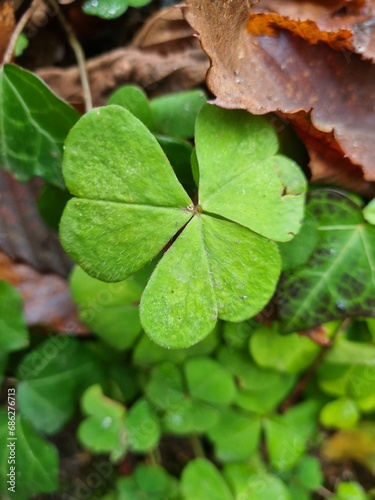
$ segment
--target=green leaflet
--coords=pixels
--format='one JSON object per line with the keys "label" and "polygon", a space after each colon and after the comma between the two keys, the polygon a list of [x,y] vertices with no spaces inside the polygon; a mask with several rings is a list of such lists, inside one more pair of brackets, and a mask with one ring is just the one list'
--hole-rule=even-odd
{"label": "green leaflet", "polygon": [[[6,445],[13,442],[9,439],[8,425],[9,419],[5,411],[0,413],[0,437],[3,444],[0,451],[0,472],[3,479],[0,483],[0,494],[1,498],[15,498],[18,500],[27,500],[39,493],[52,493],[57,491],[59,486],[58,469],[58,452],[55,446],[37,433],[28,420],[23,418],[21,415],[17,415],[15,421],[15,436],[17,439],[13,451],[15,452],[16,464],[12,463],[10,454],[11,448]],[[6,482],[11,477],[6,478],[11,471],[10,466],[14,466],[16,488],[15,486],[15,494],[7,489],[11,485]]]}
{"label": "green leaflet", "polygon": [[224,500],[231,500],[234,498],[229,488],[224,479],[214,465],[205,458],[197,458],[190,462],[185,468],[182,475],[182,489],[185,500],[205,500],[209,499]]}
{"label": "green leaflet", "polygon": [[54,95],[44,83],[35,75],[14,65],[6,64],[0,71],[0,165],[13,173],[19,181],[28,181],[37,175],[54,185],[63,188],[64,184],[61,171],[63,144],[68,132],[80,116],[76,111]]}
{"label": "green leaflet", "polygon": [[293,161],[277,154],[278,146],[277,135],[264,119],[240,110],[229,111],[211,106],[205,106],[197,118],[196,133],[196,152],[200,171],[199,200],[204,212],[214,213],[234,221],[268,238],[278,241],[289,241],[300,228],[304,202],[305,180]]}
{"label": "green leaflet", "polygon": [[[280,265],[279,257],[274,244],[238,225],[203,215],[199,215],[191,221],[157,266],[142,296],[140,310],[142,324],[149,335],[154,341],[166,347],[186,347],[204,338],[213,328],[218,317],[232,321],[241,321],[257,313],[272,296]],[[159,290],[164,290],[164,295],[160,295]]]}
{"label": "green leaflet", "polygon": [[[74,260],[92,276],[107,281],[123,280],[144,266],[165,247],[173,236],[178,236],[165,253],[152,275],[141,298],[140,317],[146,333],[159,345],[176,348],[187,347],[201,340],[211,332],[219,318],[231,321],[245,320],[260,311],[272,296],[281,268],[280,258],[275,243],[266,238],[285,240],[298,230],[303,211],[304,178],[293,162],[285,158],[273,156],[277,149],[277,138],[272,128],[267,123],[244,112],[223,111],[211,106],[204,106],[198,118],[197,135],[197,153],[203,194],[199,195],[201,205],[195,206],[177,179],[161,147],[144,125],[128,111],[117,105],[94,110],[83,117],[68,135],[64,160],[64,177],[69,190],[77,197],[69,201],[61,221],[60,232],[63,245]],[[218,133],[228,135],[220,146],[215,138]],[[238,192],[246,189],[251,196],[240,199]],[[221,206],[217,205],[220,198],[217,191],[222,191]],[[211,130],[212,122],[218,128]],[[259,207],[263,213],[259,219]],[[209,149],[213,159],[210,163]]]}
{"label": "green leaflet", "polygon": [[22,299],[17,290],[5,281],[0,281],[0,351],[5,354],[6,353],[22,349],[28,346],[29,342],[27,327],[23,314],[22,307]]}
{"label": "green leaflet", "polygon": [[[375,227],[364,220],[360,207],[353,201],[342,193],[323,189],[310,192],[307,208],[308,212],[315,220],[318,236],[317,243],[311,256],[304,264],[285,273],[279,284],[276,300],[278,304],[283,332],[292,332],[322,324],[331,320],[356,316],[375,316]],[[285,245],[283,252],[288,251]],[[309,247],[305,252],[310,253]]]}

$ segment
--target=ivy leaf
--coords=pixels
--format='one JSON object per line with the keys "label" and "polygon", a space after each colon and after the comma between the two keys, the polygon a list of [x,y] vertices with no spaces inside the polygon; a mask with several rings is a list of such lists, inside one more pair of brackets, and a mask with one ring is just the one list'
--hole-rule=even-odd
{"label": "ivy leaf", "polygon": [[[54,445],[41,437],[35,430],[29,422],[18,415],[15,421],[15,435],[17,439],[15,443],[16,465],[15,463],[16,485],[16,495],[14,495],[17,500],[27,500],[35,495],[39,493],[52,493],[58,491],[58,452]],[[5,412],[0,414],[0,436],[1,440],[4,444],[1,448],[0,453],[0,471],[3,478],[7,477],[6,474],[9,474],[11,463],[7,460],[11,458],[9,453],[10,449],[5,444],[9,444],[13,441],[7,441],[8,433],[8,417]],[[4,479],[0,484],[0,495],[4,498],[11,498],[13,494],[8,492],[7,487],[9,486]]]}
{"label": "ivy leaf", "polygon": [[357,204],[342,193],[328,190],[317,190],[310,193],[307,209],[317,222],[318,239],[314,252],[304,265],[285,274],[278,287],[277,298],[282,327],[285,332],[292,332],[322,324],[331,320],[356,316],[375,316],[375,227],[365,222],[360,208]]}
{"label": "ivy leaf", "polygon": [[22,299],[17,290],[5,281],[0,281],[0,351],[5,354],[6,353],[22,349],[28,346],[29,340],[27,328],[25,320],[23,316],[22,303]]}
{"label": "ivy leaf", "polygon": [[0,71],[0,164],[7,170],[11,171],[17,179],[24,182],[38,176],[59,187],[64,188],[64,183],[61,171],[63,144],[68,132],[78,119],[79,115],[76,111],[54,95],[38,77],[27,71],[13,65],[6,64]]}
{"label": "ivy leaf", "polygon": [[[68,135],[64,160],[64,175],[68,188],[76,197],[69,202],[61,220],[61,240],[72,258],[91,275],[105,281],[120,281],[139,270],[158,253],[178,231],[182,230],[155,269],[142,296],[140,307],[141,322],[146,332],[156,343],[169,348],[187,347],[202,339],[212,331],[218,319],[242,321],[259,312],[272,296],[281,266],[277,247],[268,237],[285,240],[298,230],[303,211],[305,180],[293,161],[274,155],[277,149],[277,137],[271,126],[264,121],[241,112],[218,110],[211,106],[204,107],[198,117],[197,150],[203,193],[199,195],[200,204],[194,206],[178,180],[157,141],[141,122],[126,110],[115,105],[91,111],[84,116]],[[225,137],[222,144],[214,138],[218,133]],[[259,215],[259,208],[270,211]],[[249,196],[242,196],[242,189],[248,192]],[[209,128],[214,121],[217,128]],[[258,217],[260,222],[252,222]]]}

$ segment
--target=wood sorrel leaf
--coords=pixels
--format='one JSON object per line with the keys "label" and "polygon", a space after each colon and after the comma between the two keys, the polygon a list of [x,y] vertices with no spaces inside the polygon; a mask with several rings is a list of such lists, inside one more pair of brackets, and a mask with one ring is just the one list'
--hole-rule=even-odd
{"label": "wood sorrel leaf", "polygon": [[5,65],[0,71],[0,163],[3,168],[12,172],[19,181],[27,181],[36,176],[40,176],[47,181],[59,187],[64,187],[61,169],[63,143],[69,130],[79,118],[79,114],[72,108],[53,94],[45,84],[35,75],[14,65]]}
{"label": "wood sorrel leaf", "polygon": [[[375,316],[375,227],[364,220],[360,207],[353,201],[341,193],[323,189],[311,192],[307,206],[308,213],[315,219],[318,237],[314,251],[305,264],[286,273],[280,282],[277,295],[277,299],[283,332],[292,332],[322,324],[331,320],[355,316]],[[287,252],[287,244],[283,251]]]}
{"label": "wood sorrel leaf", "polygon": [[229,111],[212,106],[205,106],[198,117],[196,128],[196,151],[200,170],[199,201],[203,211],[219,215],[236,222],[268,238],[278,241],[289,241],[299,230],[302,220],[306,182],[302,173],[293,161],[280,155],[276,155],[278,148],[278,140],[275,132],[265,119],[250,114],[241,110]]}
{"label": "wood sorrel leaf", "polygon": [[[64,159],[64,175],[68,188],[77,197],[69,202],[61,220],[61,239],[68,252],[90,275],[106,281],[119,281],[134,273],[154,257],[181,228],[181,233],[166,252],[153,273],[142,296],[140,312],[142,324],[147,334],[160,345],[176,348],[187,347],[199,341],[211,332],[219,318],[231,321],[245,320],[260,311],[272,296],[280,272],[281,264],[276,244],[266,238],[287,239],[297,230],[302,214],[305,181],[293,162],[285,158],[271,156],[277,151],[277,138],[272,128],[259,118],[235,111],[216,110],[210,106],[204,107],[200,115],[197,133],[197,149],[200,173],[203,184],[203,202],[195,207],[177,179],[165,155],[156,140],[143,124],[128,111],[117,105],[94,110],[82,118],[69,134]],[[242,189],[248,189],[255,202],[250,204],[237,199]],[[232,187],[222,189],[221,210],[215,208],[221,183]],[[258,205],[265,211],[273,205],[272,214],[257,216]],[[227,178],[228,164],[235,175]],[[219,134],[223,135],[223,142],[214,138]],[[216,120],[220,128],[210,127]],[[216,201],[210,206],[212,192]],[[213,161],[209,162],[210,147]],[[287,217],[292,220],[288,228]],[[255,170],[258,176],[253,180]]]}

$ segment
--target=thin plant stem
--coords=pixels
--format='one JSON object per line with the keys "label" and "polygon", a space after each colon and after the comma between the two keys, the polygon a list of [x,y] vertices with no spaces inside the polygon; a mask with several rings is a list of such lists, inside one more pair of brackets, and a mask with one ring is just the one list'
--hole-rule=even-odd
{"label": "thin plant stem", "polygon": [[68,41],[71,47],[75,54],[79,71],[82,86],[84,103],[86,112],[91,110],[93,108],[91,92],[86,68],[86,64],[84,52],[81,45],[78,40],[70,24],[62,12],[58,3],[54,0],[46,0],[56,11],[58,20],[65,31],[67,36]]}
{"label": "thin plant stem", "polygon": [[328,353],[334,342],[339,333],[346,329],[351,320],[352,319],[346,318],[337,326],[332,336],[330,344],[323,346],[321,350],[318,355],[299,381],[293,391],[290,395],[283,403],[279,409],[283,412],[285,411],[296,402],[315,373],[320,364],[321,364]]}
{"label": "thin plant stem", "polygon": [[198,436],[194,435],[192,435],[189,439],[195,455],[197,457],[205,457],[205,454],[201,441]]}
{"label": "thin plant stem", "polygon": [[16,45],[18,39],[21,34],[29,21],[36,10],[41,4],[42,0],[33,0],[29,7],[24,13],[18,22],[13,32],[4,55],[3,60],[4,64],[10,63],[12,60]]}
{"label": "thin plant stem", "polygon": [[161,462],[161,457],[160,452],[158,448],[153,449],[155,450],[150,450],[147,456],[147,460],[150,465],[159,465]]}

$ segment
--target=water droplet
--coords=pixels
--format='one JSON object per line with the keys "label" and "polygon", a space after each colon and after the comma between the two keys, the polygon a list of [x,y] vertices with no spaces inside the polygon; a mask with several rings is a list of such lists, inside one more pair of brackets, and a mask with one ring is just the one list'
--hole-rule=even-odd
{"label": "water droplet", "polygon": [[347,305],[345,301],[343,300],[337,300],[336,303],[336,307],[340,310],[345,311],[347,307]]}
{"label": "water droplet", "polygon": [[112,418],[108,416],[106,417],[102,420],[101,425],[104,428],[108,428],[112,423]]}

